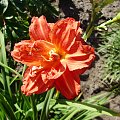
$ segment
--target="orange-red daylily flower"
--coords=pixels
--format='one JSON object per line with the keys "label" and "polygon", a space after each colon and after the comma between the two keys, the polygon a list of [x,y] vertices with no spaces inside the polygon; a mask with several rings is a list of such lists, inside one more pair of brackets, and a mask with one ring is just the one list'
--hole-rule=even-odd
{"label": "orange-red daylily flower", "polygon": [[80,24],[81,23],[77,22],[72,18],[68,18],[60,20],[54,24],[55,23],[47,23],[46,18],[43,16],[39,17],[41,18],[33,17],[32,22],[29,28],[30,40],[24,40],[16,44],[15,45],[14,49],[11,53],[14,59],[15,60],[22,63],[27,65],[28,67],[24,73],[23,82],[21,89],[24,94],[29,95],[34,94],[32,93],[38,94],[42,93],[54,87],[64,96],[68,99],[72,99],[77,96],[80,90],[80,81],[79,74],[82,74],[90,65],[94,59],[95,57],[94,53],[94,49],[83,41],[81,37],[81,29],[79,28]]}

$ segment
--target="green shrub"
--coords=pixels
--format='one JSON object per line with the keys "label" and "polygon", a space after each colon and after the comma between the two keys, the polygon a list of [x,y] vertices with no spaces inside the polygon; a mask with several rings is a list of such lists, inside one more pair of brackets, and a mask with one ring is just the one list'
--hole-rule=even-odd
{"label": "green shrub", "polygon": [[104,73],[103,77],[105,77],[102,79],[107,80],[109,80],[111,82],[116,81],[116,82],[120,81],[120,31],[119,26],[120,24],[115,24],[111,26],[110,32],[108,32],[104,34],[102,34],[102,45],[100,45],[99,49],[99,53],[100,53],[104,56],[105,60],[104,67]]}

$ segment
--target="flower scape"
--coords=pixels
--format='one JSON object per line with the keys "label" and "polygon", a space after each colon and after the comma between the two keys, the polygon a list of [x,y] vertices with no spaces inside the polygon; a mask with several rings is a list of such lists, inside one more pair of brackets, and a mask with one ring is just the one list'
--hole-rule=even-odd
{"label": "flower scape", "polygon": [[55,23],[47,23],[46,18],[43,16],[40,17],[34,17],[32,18],[32,22],[29,28],[29,30],[30,40],[24,40],[20,42],[15,44],[14,49],[11,53],[11,54],[15,61],[20,62],[27,65],[28,66],[24,74],[23,79],[23,85],[21,86],[21,90],[24,94],[28,96],[32,94],[40,94],[54,87],[59,91],[60,91],[62,95],[68,99],[72,99],[79,95],[80,89],[80,80],[79,75],[85,72],[89,67],[93,61],[95,57],[94,50],[94,48],[87,44],[81,37],[82,32],[80,27],[80,22],[76,21],[72,18],[61,19]]}

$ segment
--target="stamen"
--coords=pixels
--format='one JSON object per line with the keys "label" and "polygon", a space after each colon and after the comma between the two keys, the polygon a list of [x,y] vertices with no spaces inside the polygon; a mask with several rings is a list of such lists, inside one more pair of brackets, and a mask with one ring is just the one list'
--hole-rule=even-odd
{"label": "stamen", "polygon": [[55,61],[59,59],[60,59],[60,55],[58,54],[53,50],[52,49],[49,53],[50,57],[49,59],[53,61]]}

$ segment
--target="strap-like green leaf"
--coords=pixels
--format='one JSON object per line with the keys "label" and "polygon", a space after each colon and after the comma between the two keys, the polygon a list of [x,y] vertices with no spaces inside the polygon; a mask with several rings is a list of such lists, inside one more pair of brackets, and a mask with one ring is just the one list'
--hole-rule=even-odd
{"label": "strap-like green leaf", "polygon": [[49,107],[50,101],[52,97],[54,90],[54,88],[49,91],[47,93],[44,103],[41,114],[40,119],[41,120],[47,120],[48,119]]}
{"label": "strap-like green leaf", "polygon": [[[68,109],[69,112],[64,115],[63,118],[66,120],[68,120],[68,118],[72,118],[77,112],[78,115],[80,111],[81,112],[85,110],[86,110],[83,114],[79,114],[81,115],[76,118],[76,120],[77,120],[77,118],[80,118],[83,120],[83,119],[82,118],[85,118],[83,116],[83,115],[87,117],[86,118],[85,120],[90,119],[103,114],[111,116],[120,116],[120,113],[118,113],[107,108],[100,105],[94,104],[83,102],[68,101],[64,100],[60,100],[59,99],[58,104],[56,104],[53,108],[53,109],[57,109],[61,110],[61,108]],[[95,113],[94,116],[91,116],[92,113]],[[69,110],[71,109],[75,109],[73,111]]]}
{"label": "strap-like green leaf", "polygon": [[7,100],[0,92],[0,106],[2,107],[0,107],[2,110],[3,112],[4,110],[4,114],[8,116],[7,117],[11,120],[16,120],[16,118],[14,114],[14,112]]}
{"label": "strap-like green leaf", "polygon": [[[5,44],[4,35],[0,30],[0,46],[1,44],[0,51],[0,57],[1,65],[2,63],[7,66],[7,60],[6,53]],[[5,92],[7,92],[8,91],[11,98],[12,95],[10,87],[10,81],[9,76],[6,75],[9,74],[9,70],[3,67],[2,66],[2,70],[1,74],[2,72],[4,86]]]}

